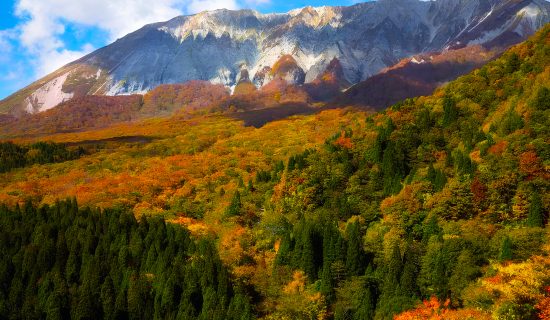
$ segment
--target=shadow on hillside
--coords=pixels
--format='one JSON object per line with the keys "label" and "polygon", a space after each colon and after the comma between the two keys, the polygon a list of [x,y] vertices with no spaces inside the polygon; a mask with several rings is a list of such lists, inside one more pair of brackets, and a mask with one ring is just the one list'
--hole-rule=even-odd
{"label": "shadow on hillside", "polygon": [[328,109],[326,108],[316,108],[304,103],[287,103],[279,106],[270,108],[232,113],[226,115],[229,117],[244,121],[245,126],[251,126],[259,128],[270,122],[283,119],[291,116],[300,115],[309,115]]}

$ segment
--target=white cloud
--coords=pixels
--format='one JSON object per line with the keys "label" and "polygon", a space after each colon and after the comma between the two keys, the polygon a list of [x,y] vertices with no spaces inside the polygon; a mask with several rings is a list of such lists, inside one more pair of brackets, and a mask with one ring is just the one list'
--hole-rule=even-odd
{"label": "white cloud", "polygon": [[187,13],[196,13],[204,11],[213,10],[222,8],[229,9],[237,9],[240,7],[235,0],[192,0],[189,4],[187,8]]}
{"label": "white cloud", "polygon": [[120,37],[148,23],[166,20],[183,13],[183,0],[156,0],[152,3],[146,0],[47,0],[19,0],[16,6],[16,14],[21,17],[26,17],[30,19],[24,24],[24,32],[27,39],[44,38],[52,34],[59,34],[64,32],[63,24],[72,23],[97,27],[107,31],[113,37]]}
{"label": "white cloud", "polygon": [[[72,61],[94,50],[91,44],[86,44],[79,48],[71,49],[64,40],[67,25],[78,30],[92,27],[101,29],[109,35],[106,44],[131,32],[149,23],[164,21],[183,14],[191,14],[203,11],[225,8],[230,9],[238,9],[242,7],[255,7],[268,4],[272,0],[156,0],[152,2],[148,0],[17,0],[15,7],[15,14],[21,21],[15,28],[8,30],[0,30],[0,53],[6,53],[15,47],[29,58],[28,63],[33,68],[35,79],[43,76]],[[0,58],[1,63],[8,58]]]}
{"label": "white cloud", "polygon": [[11,52],[13,50],[13,46],[12,42],[16,36],[16,34],[13,30],[9,29],[7,30],[0,30],[0,53],[4,54],[7,53]]}
{"label": "white cloud", "polygon": [[93,51],[94,47],[90,44],[86,44],[79,50],[58,49],[47,51],[41,54],[39,54],[35,73],[40,76],[48,74],[58,69],[68,63],[78,59],[83,56]]}
{"label": "white cloud", "polygon": [[246,7],[253,7],[270,4],[271,2],[271,0],[244,0],[244,2],[246,5]]}

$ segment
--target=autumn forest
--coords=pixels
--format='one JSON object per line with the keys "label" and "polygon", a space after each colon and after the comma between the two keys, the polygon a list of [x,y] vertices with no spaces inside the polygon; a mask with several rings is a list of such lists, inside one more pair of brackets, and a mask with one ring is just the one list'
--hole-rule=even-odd
{"label": "autumn forest", "polygon": [[[331,108],[331,102],[312,103],[310,92],[340,89],[329,73],[323,82],[301,89],[276,80],[260,89],[248,82],[240,83],[231,96],[223,86],[194,81],[186,84],[161,86],[143,96],[81,97],[29,118],[0,120],[0,319],[319,319],[396,319],[550,319],[550,107],[550,25],[529,39],[505,52],[492,62],[436,89],[434,94],[403,100],[380,112],[349,107]],[[272,116],[283,107],[286,116]]]}

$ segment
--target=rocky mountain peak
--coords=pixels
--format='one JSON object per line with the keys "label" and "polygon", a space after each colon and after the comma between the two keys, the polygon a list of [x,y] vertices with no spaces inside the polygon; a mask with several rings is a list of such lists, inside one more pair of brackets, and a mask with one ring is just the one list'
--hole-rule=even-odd
{"label": "rocky mountain peak", "polygon": [[[453,49],[475,44],[488,47],[509,45],[520,42],[550,20],[550,3],[543,0],[442,0],[432,1],[410,0],[379,0],[346,7],[307,7],[280,14],[261,14],[252,10],[219,10],[174,18],[168,21],[148,25],[70,64],[26,88],[24,94],[18,93],[0,102],[0,112],[38,111],[48,109],[71,97],[88,94],[122,95],[146,92],[161,84],[183,83],[190,80],[203,80],[233,88],[241,79],[243,65],[247,70],[250,79],[258,87],[266,85],[277,76],[296,84],[312,82],[325,72],[336,58],[340,65],[344,80],[352,84],[362,81],[405,58],[418,54]],[[287,61],[293,67],[281,73],[276,63],[287,65]]]}

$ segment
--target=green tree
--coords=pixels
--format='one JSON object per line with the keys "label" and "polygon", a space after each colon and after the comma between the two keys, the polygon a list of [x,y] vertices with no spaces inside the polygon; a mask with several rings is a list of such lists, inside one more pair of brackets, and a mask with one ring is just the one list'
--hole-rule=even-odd
{"label": "green tree", "polygon": [[544,209],[542,201],[540,194],[536,191],[534,191],[531,196],[529,209],[528,213],[527,222],[528,226],[533,227],[544,227]]}
{"label": "green tree", "polygon": [[353,319],[356,320],[366,320],[373,319],[376,307],[376,302],[374,298],[370,288],[368,286],[364,291],[359,306],[354,314]]}
{"label": "green tree", "polygon": [[240,215],[241,207],[242,206],[240,193],[237,189],[234,194],[230,204],[228,208],[226,210],[226,215],[229,216],[235,216]]}
{"label": "green tree", "polygon": [[416,280],[418,272],[418,263],[417,258],[413,251],[410,243],[405,252],[403,259],[403,269],[400,280],[400,294],[411,297],[415,295],[418,291],[416,283]]}
{"label": "green tree", "polygon": [[400,249],[398,244],[395,244],[393,247],[390,259],[388,262],[387,267],[384,284],[383,294],[392,296],[399,292],[399,285],[401,276],[403,269],[403,264]]}
{"label": "green tree", "polygon": [[355,222],[348,224],[346,231],[348,239],[347,244],[346,262],[346,266],[348,274],[352,276],[356,276],[361,275],[364,271],[364,261],[363,257],[364,257],[361,238],[359,224],[356,220]]}
{"label": "green tree", "polygon": [[449,285],[451,292],[452,296],[454,300],[458,300],[461,296],[462,291],[475,279],[479,276],[480,271],[478,267],[475,262],[475,258],[471,252],[467,249],[462,251],[456,263],[453,268],[452,274],[449,280]]}
{"label": "green tree", "polygon": [[111,277],[107,276],[104,282],[101,287],[101,292],[100,297],[102,306],[103,314],[103,319],[114,319],[114,309],[115,293],[115,289]]}
{"label": "green tree", "polygon": [[49,320],[56,320],[61,319],[63,318],[62,303],[62,298],[58,292],[54,291],[53,291],[48,298],[46,306],[46,319]]}
{"label": "green tree", "polygon": [[452,98],[449,94],[445,94],[443,98],[443,118],[442,122],[444,127],[447,127],[458,119],[458,113],[459,115],[458,109],[456,106],[456,102],[453,97]]}
{"label": "green tree", "polygon": [[534,105],[536,109],[544,111],[550,109],[550,88],[546,87],[541,87],[538,91],[536,97],[534,101]]}
{"label": "green tree", "polygon": [[506,235],[502,241],[500,250],[499,259],[501,261],[507,261],[512,259],[513,258],[512,247],[512,243],[510,237],[507,236]]}

